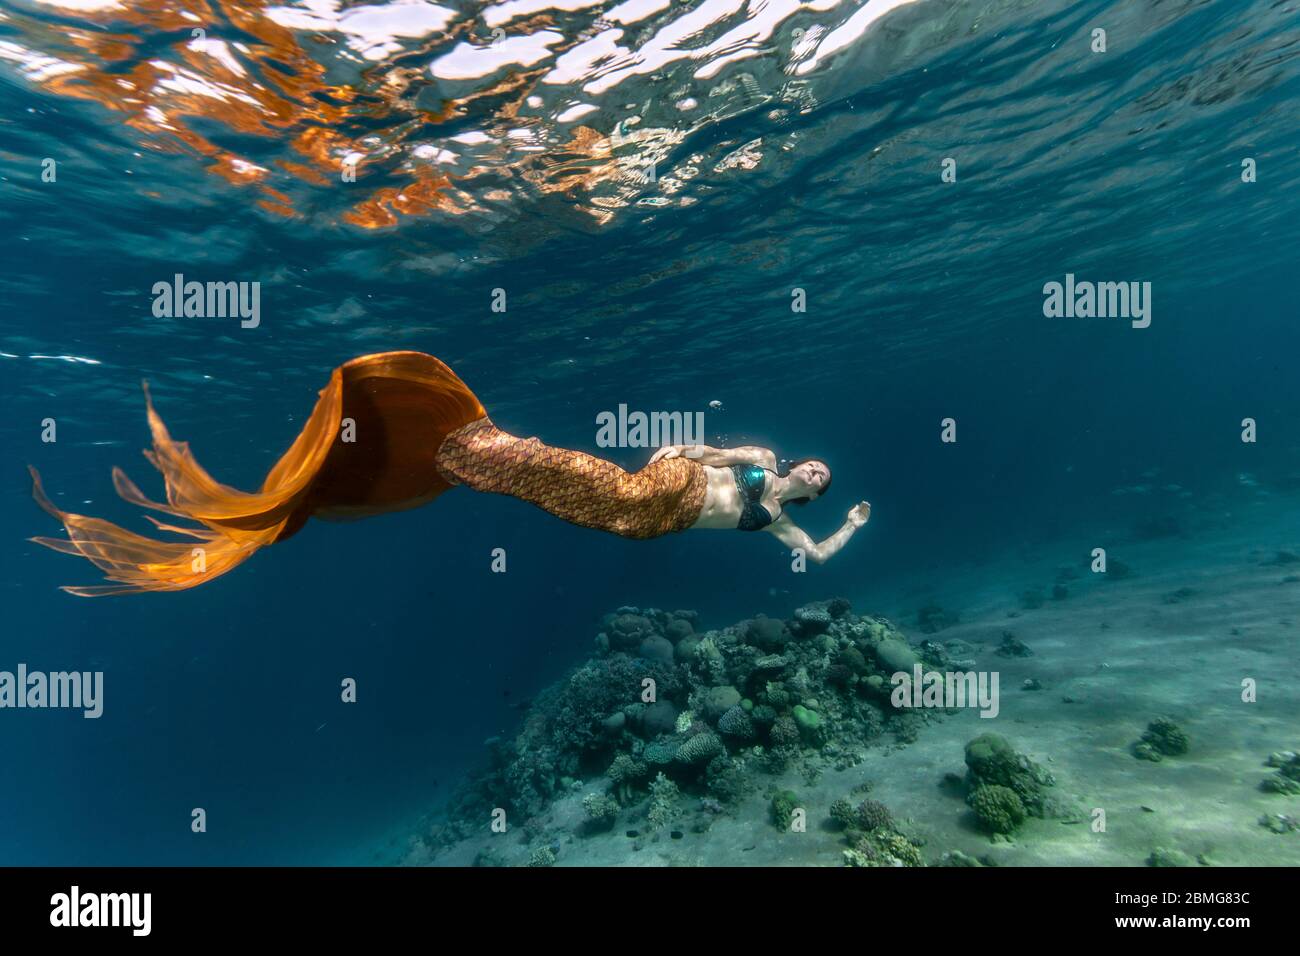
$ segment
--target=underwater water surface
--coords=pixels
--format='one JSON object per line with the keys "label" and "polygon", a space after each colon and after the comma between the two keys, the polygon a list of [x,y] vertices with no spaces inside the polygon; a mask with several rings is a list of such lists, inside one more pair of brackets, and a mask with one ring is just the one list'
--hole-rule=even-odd
{"label": "underwater water surface", "polygon": [[[378,864],[485,860],[470,835],[476,779],[534,824],[492,861],[522,862],[554,844],[557,863],[674,862],[646,816],[654,771],[616,797],[620,844],[564,809],[610,786],[610,761],[657,743],[638,710],[614,736],[568,744],[535,729],[594,653],[609,673],[616,608],[696,611],[617,626],[659,637],[677,619],[722,647],[721,671],[673,649],[674,745],[718,730],[706,695],[719,686],[781,718],[816,701],[828,726],[802,730],[779,767],[769,729],[715,737],[744,785],[726,793],[700,768],[667,763],[683,821],[718,801],[717,821],[677,841],[696,863],[840,863],[842,837],[746,859],[730,827],[765,815],[791,787],[823,818],[864,758],[881,801],[940,791],[945,772],[965,772],[961,742],[996,731],[1045,764],[1062,743],[1058,785],[1091,809],[1090,774],[1123,795],[1190,793],[1167,817],[1232,826],[1209,848],[1117,824],[1118,849],[1082,838],[1050,862],[1138,864],[1156,850],[1300,863],[1298,835],[1258,826],[1261,808],[1295,821],[1297,796],[1222,782],[1300,744],[1295,698],[1300,506],[1297,261],[1300,256],[1300,24],[1295,3],[685,0],[341,3],[337,0],[5,0],[0,5],[0,445],[5,451],[0,491],[0,669],[103,672],[103,712],[0,708],[0,862],[12,864]],[[871,521],[833,561],[795,573],[788,549],[767,535],[693,532],[638,542],[565,524],[523,502],[456,488],[425,507],[347,523],[318,522],[195,590],[84,600],[57,587],[100,583],[95,568],[27,541],[63,531],[33,503],[26,465],[37,466],[57,507],[153,532],[112,490],[115,464],[156,498],[141,380],[170,428],[222,483],[253,489],[301,429],[332,369],[356,355],[402,349],[433,353],[458,372],[501,428],[639,468],[652,449],[598,444],[597,416],[620,409],[701,413],[709,445],[764,445],[784,459],[824,458],[834,486],[796,516],[815,538],[833,532],[858,500],[872,502]],[[883,619],[899,640],[963,643],[936,654],[1006,670],[1000,719],[943,720],[867,734],[865,675],[830,670]],[[186,281],[259,283],[257,317],[158,315],[156,284]],[[1047,284],[1080,281],[1143,289],[1144,315],[1049,316]],[[1169,713],[1188,731],[1190,751],[1156,763],[1128,752],[1150,721]],[[986,844],[960,795],[915,825],[956,828],[926,853]],[[528,786],[479,775],[515,739],[535,748]],[[795,612],[839,596],[853,603],[828,633]],[[1134,579],[1096,584],[1093,549],[1121,557]],[[787,655],[775,695],[750,666],[760,652]],[[620,709],[594,691],[578,720],[588,731]],[[998,652],[1007,629],[1036,648],[1033,666]],[[789,622],[783,639],[749,638],[758,614]],[[1082,700],[1127,723],[1131,735],[1072,711]],[[1254,709],[1229,710],[1247,677],[1262,687]]]}

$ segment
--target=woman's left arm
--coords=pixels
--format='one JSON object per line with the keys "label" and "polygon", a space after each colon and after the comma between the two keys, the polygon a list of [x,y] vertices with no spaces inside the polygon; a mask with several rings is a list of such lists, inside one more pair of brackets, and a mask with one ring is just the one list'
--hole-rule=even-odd
{"label": "woman's left arm", "polygon": [[694,460],[703,465],[722,467],[738,464],[751,464],[772,470],[777,468],[777,459],[771,450],[758,446],[743,446],[727,449],[719,449],[704,445],[669,445],[658,449],[650,459],[650,464],[666,458],[685,457]]}
{"label": "woman's left arm", "polygon": [[784,510],[778,520],[765,528],[791,549],[802,549],[808,558],[818,564],[824,563],[841,550],[859,528],[866,524],[870,517],[871,505],[864,501],[851,509],[844,524],[829,537],[820,542],[816,542],[793,522]]}

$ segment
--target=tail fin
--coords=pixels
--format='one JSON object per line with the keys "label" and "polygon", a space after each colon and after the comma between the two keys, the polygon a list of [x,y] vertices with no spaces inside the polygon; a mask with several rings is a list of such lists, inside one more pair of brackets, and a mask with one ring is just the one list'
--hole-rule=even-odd
{"label": "tail fin", "polygon": [[449,487],[433,463],[445,434],[486,415],[482,405],[450,368],[434,357],[416,352],[391,352],[359,357],[334,370],[302,432],[269,473],[259,492],[245,493],[215,481],[191,454],[188,443],[173,440],[154,408],[146,386],[146,403],[153,448],[144,455],[164,475],[167,503],[151,501],[119,468],[113,471],[114,487],[126,501],[161,513],[198,522],[202,527],[182,527],[149,519],[158,529],[190,537],[192,541],[168,542],[137,535],[110,522],[62,511],[47,498],[37,471],[30,467],[36,503],[64,523],[69,539],[39,537],[31,540],[55,550],[84,557],[101,569],[112,584],[62,589],[80,596],[180,590],[200,585],[236,567],[260,548],[291,536],[311,515],[338,520],[412,507],[425,503]]}

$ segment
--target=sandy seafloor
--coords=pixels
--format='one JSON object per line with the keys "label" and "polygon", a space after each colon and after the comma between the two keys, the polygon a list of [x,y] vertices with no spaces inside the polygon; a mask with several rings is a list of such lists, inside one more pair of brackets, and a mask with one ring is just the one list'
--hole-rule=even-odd
{"label": "sandy seafloor", "polygon": [[[1300,817],[1300,798],[1261,791],[1270,752],[1300,749],[1300,662],[1296,636],[1300,613],[1300,563],[1277,562],[1279,552],[1300,553],[1300,502],[1265,497],[1191,521],[1185,534],[1111,549],[1134,573],[1123,581],[1083,575],[1070,586],[1070,597],[1027,611],[1018,597],[1026,588],[1043,586],[1061,565],[1081,566],[1094,543],[1074,542],[952,571],[905,583],[873,584],[868,595],[848,595],[856,612],[890,615],[916,643],[915,610],[929,596],[960,612],[961,623],[929,637],[976,645],[978,668],[1001,673],[1001,714],[982,720],[974,709],[934,716],[913,744],[899,745],[888,735],[864,750],[863,762],[845,771],[828,766],[813,786],[796,767],[781,777],[757,776],[755,790],[723,816],[704,813],[697,798],[683,797],[687,812],[668,829],[649,834],[642,805],[624,811],[611,831],[587,834],[582,797],[605,789],[603,778],[590,779],[553,804],[539,823],[558,848],[556,866],[842,866],[846,844],[826,819],[830,803],[869,779],[870,796],[888,805],[910,836],[921,837],[929,864],[953,849],[996,865],[1143,866],[1156,848],[1180,851],[1201,865],[1287,866],[1300,864],[1300,832],[1274,833],[1259,823],[1265,813]],[[945,775],[964,773],[964,743],[987,730],[997,732],[1056,775],[1059,792],[1106,812],[1106,832],[1094,832],[1090,824],[1031,819],[1009,840],[981,833],[959,790]],[[466,839],[432,856],[422,849],[404,855],[407,863],[468,866],[488,846],[509,866],[527,863],[530,844],[520,828],[494,835],[484,821],[483,836]],[[1130,749],[1152,717],[1173,717],[1191,738],[1190,752],[1155,763],[1136,759]],[[781,832],[768,822],[770,784],[796,791],[809,812],[806,833]],[[1032,657],[1007,659],[993,653],[1008,628],[1033,649]],[[1241,701],[1245,677],[1258,681],[1257,703]],[[1022,689],[1025,679],[1040,681],[1041,690]],[[400,850],[390,844],[382,855],[390,860]]]}

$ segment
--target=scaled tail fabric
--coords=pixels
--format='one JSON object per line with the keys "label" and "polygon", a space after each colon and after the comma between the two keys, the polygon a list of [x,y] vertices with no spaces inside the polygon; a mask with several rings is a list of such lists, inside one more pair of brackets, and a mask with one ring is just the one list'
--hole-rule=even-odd
{"label": "scaled tail fabric", "polygon": [[145,390],[153,448],[144,455],[164,475],[167,503],[151,501],[119,468],[113,471],[114,488],[127,502],[199,525],[183,527],[149,518],[158,529],[188,537],[188,541],[166,542],[135,534],[107,521],[62,511],[45,495],[38,472],[31,468],[35,501],[64,524],[68,539],[34,538],[35,543],[86,558],[102,570],[111,584],[63,589],[79,596],[182,590],[202,584],[236,567],[260,548],[293,535],[311,517],[344,520],[420,506],[455,484],[522,498],[570,522],[630,537],[645,538],[690,527],[703,505],[706,483],[703,468],[693,461],[674,459],[655,463],[634,474],[586,454],[548,447],[536,439],[520,439],[495,429],[474,393],[442,361],[423,353],[403,351],[358,357],[334,370],[304,428],[255,493],[246,493],[217,482],[197,463],[186,442],[173,441]]}
{"label": "scaled tail fabric", "polygon": [[701,512],[708,480],[700,463],[682,457],[660,460],[630,474],[611,462],[577,451],[549,446],[534,438],[523,439],[504,433],[484,417],[450,434],[441,447],[436,463],[446,477],[476,490],[521,498],[571,523],[631,538],[649,538],[690,528]]}

